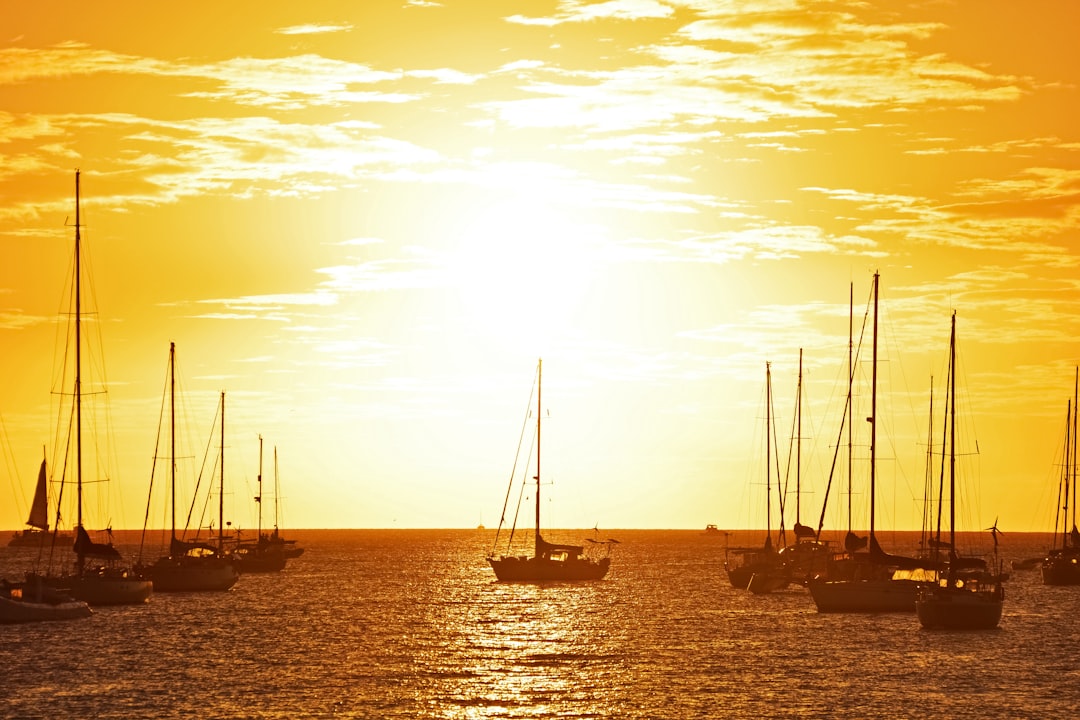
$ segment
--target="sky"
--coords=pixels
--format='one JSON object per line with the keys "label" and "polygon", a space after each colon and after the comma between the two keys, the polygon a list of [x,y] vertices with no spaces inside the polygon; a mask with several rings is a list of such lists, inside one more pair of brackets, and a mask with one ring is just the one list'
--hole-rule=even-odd
{"label": "sky", "polygon": [[[71,389],[69,337],[76,173],[79,169],[85,336],[94,340],[83,369],[85,522],[91,528],[163,526],[166,515],[169,346],[176,346],[178,502],[182,511],[217,481],[225,485],[224,521],[239,529],[256,527],[258,480],[279,479],[281,524],[291,528],[494,527],[535,459],[516,461],[519,445],[532,446],[531,393],[538,359],[543,358],[542,493],[545,526],[575,528],[775,528],[778,497],[785,492],[785,520],[834,529],[867,524],[872,280],[879,273],[877,529],[919,529],[930,484],[940,482],[950,319],[956,313],[959,500],[967,529],[1053,530],[1080,336],[1080,45],[1075,40],[1080,5],[1058,1],[553,0],[86,3],[0,1],[0,398],[6,478],[0,479],[0,528],[22,528],[40,461],[64,472]],[[851,325],[856,347],[851,478],[844,411]],[[776,460],[765,478],[765,363],[771,372]],[[268,484],[262,524],[273,523]],[[216,408],[225,393],[224,442]]]}

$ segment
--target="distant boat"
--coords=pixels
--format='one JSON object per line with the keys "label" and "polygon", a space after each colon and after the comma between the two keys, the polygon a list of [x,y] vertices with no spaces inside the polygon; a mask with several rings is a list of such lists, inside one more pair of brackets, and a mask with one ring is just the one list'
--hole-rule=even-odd
{"label": "distant boat", "polygon": [[[263,454],[263,438],[259,435],[259,456],[258,493],[255,500],[258,510],[257,539],[252,541],[242,541],[237,536],[237,542],[231,553],[232,560],[241,574],[279,572],[286,567],[285,540],[277,540],[277,527],[275,521],[274,538],[262,532],[263,470],[262,466]],[[275,447],[275,479],[276,477],[277,459]],[[275,515],[277,499],[275,493]]]}
{"label": "distant boat", "polygon": [[[1076,525],[1077,461],[1077,419],[1080,414],[1080,371],[1078,368],[1074,385],[1074,397],[1069,405],[1066,420],[1063,471],[1059,486],[1058,499],[1061,513],[1055,512],[1055,523],[1054,544],[1041,562],[1042,584],[1058,586],[1080,585],[1080,533]],[[1073,503],[1070,515],[1070,499]],[[1060,536],[1060,546],[1056,542]]]}
{"label": "distant boat", "polygon": [[808,587],[819,612],[914,612],[917,587],[921,584],[936,579],[937,570],[931,562],[885,553],[878,543],[875,532],[876,488],[876,455],[879,275],[875,272],[872,291],[873,315],[873,343],[870,428],[870,522],[867,553],[850,553],[850,557],[842,562],[834,562],[826,578],[813,578],[808,581]]}
{"label": "distant boat", "polygon": [[[756,594],[765,594],[785,588],[790,582],[790,573],[781,560],[773,544],[771,532],[771,470],[773,461],[772,438],[774,431],[772,416],[771,363],[766,362],[765,466],[766,470],[766,531],[764,545],[758,548],[744,548],[726,549],[724,566],[731,586],[741,590],[748,590]],[[738,562],[731,560],[731,553],[739,558]]]}
{"label": "distant boat", "polygon": [[274,446],[274,527],[271,533],[263,538],[265,543],[281,552],[286,559],[298,558],[304,554],[305,548],[299,546],[296,539],[286,539],[279,530],[280,520],[280,479],[278,467],[278,460],[277,447]]}
{"label": "distant boat", "polygon": [[12,584],[5,581],[0,581],[0,624],[8,624],[43,621],[69,620],[90,617],[93,613],[87,602],[74,599],[69,595],[44,583],[39,576],[25,583]]}
{"label": "distant boat", "polygon": [[[176,531],[176,460],[175,343],[170,343],[168,366],[169,383],[167,400],[170,413],[170,498],[169,505],[171,512],[170,541],[168,553],[154,562],[147,570],[153,581],[154,591],[163,592],[226,591],[234,585],[239,576],[233,561],[223,554],[223,539],[221,528],[223,513],[223,499],[219,503],[219,532],[217,545],[207,541],[197,540],[188,541],[178,537]],[[221,449],[222,456],[219,497],[224,498],[224,439],[225,393],[220,393]]]}
{"label": "distant boat", "polygon": [[[152,584],[123,561],[121,555],[109,541],[103,543],[94,541],[84,526],[83,507],[84,501],[83,454],[83,396],[85,392],[82,374],[82,357],[84,341],[82,335],[82,282],[80,202],[80,172],[76,169],[75,178],[76,210],[75,215],[74,271],[72,288],[74,337],[70,338],[73,347],[65,349],[65,356],[72,357],[74,364],[74,381],[72,387],[64,390],[72,399],[73,406],[61,408],[63,426],[73,426],[74,434],[67,437],[67,444],[60,451],[73,458],[77,497],[76,502],[77,513],[73,548],[76,558],[73,572],[57,576],[46,574],[42,579],[45,584],[64,589],[74,598],[95,605],[141,604],[147,601],[152,593]],[[33,574],[28,580],[35,581]],[[111,540],[111,529],[107,533]]]}
{"label": "distant boat", "polygon": [[48,500],[47,464],[44,458],[40,466],[33,500],[26,524],[28,528],[22,531],[16,531],[7,545],[14,547],[26,547],[39,548],[46,544],[61,545],[72,543],[75,537],[69,532],[50,532],[48,513]]}
{"label": "distant boat", "polygon": [[[999,577],[991,582],[984,582],[983,573],[968,573],[956,551],[955,535],[956,485],[955,455],[956,433],[955,415],[956,409],[956,312],[952,316],[950,343],[948,420],[949,444],[949,551],[947,575],[936,583],[924,585],[917,590],[916,609],[920,624],[927,629],[991,629],[997,627],[1002,616],[1004,593]],[[942,547],[940,534],[941,520],[939,513],[937,547]],[[994,527],[995,553],[996,557],[996,521]],[[939,500],[944,491],[942,481]]]}
{"label": "distant boat", "polygon": [[[535,430],[536,448],[534,556],[530,557],[522,555],[495,555],[493,551],[487,558],[499,581],[549,582],[554,581],[585,581],[603,579],[610,568],[610,555],[595,557],[585,553],[584,546],[549,543],[541,535],[541,508],[540,491],[541,487],[540,456],[542,362],[538,362],[535,383],[537,402],[537,414]],[[603,545],[609,552],[614,539],[600,542],[592,541],[596,545]],[[511,529],[507,547],[513,539],[513,530]],[[498,532],[495,541],[497,547],[499,541]],[[502,530],[502,519],[498,529]]]}

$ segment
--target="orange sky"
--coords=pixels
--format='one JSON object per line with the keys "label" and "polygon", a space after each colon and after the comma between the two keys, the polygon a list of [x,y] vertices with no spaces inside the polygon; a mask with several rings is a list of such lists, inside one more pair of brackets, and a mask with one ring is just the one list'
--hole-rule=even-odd
{"label": "orange sky", "polygon": [[[88,509],[90,526],[140,527],[147,502],[169,343],[176,342],[184,388],[186,456],[200,457],[209,444],[219,392],[227,392],[226,521],[250,529],[261,434],[267,480],[277,446],[287,527],[464,527],[497,524],[537,359],[544,357],[546,518],[567,527],[746,527],[764,523],[762,423],[765,362],[770,360],[785,467],[801,347],[805,352],[801,521],[816,524],[841,418],[851,284],[861,324],[875,269],[882,277],[879,526],[917,529],[921,519],[931,374],[939,393],[944,381],[950,313],[958,318],[966,521],[971,529],[1052,530],[1066,405],[1072,394],[1080,324],[1080,182],[1078,5],[1059,2],[846,2],[659,0],[472,2],[5,3],[0,36],[0,395],[6,478],[0,479],[0,527],[21,528],[42,450],[57,447],[62,331],[74,230],[74,169],[82,170],[82,210],[107,382],[113,445]],[[855,515],[866,523],[865,439],[856,438]],[[846,525],[846,496],[832,495],[826,527]],[[155,498],[151,520],[160,525],[165,511]],[[857,392],[865,404],[865,361]]]}

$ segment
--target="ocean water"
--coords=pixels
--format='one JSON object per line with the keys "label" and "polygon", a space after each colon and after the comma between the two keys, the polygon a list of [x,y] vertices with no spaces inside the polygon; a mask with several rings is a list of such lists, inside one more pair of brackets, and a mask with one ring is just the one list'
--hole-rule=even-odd
{"label": "ocean water", "polygon": [[[484,559],[493,539],[492,531],[360,530],[291,532],[308,551],[279,574],[243,576],[230,592],[215,594],[157,594],[143,607],[97,608],[93,617],[79,621],[0,626],[0,718],[541,718],[1042,718],[1075,712],[1080,705],[1080,668],[1076,630],[1080,613],[1080,588],[1043,587],[1038,571],[1016,572],[1006,584],[1005,614],[997,630],[963,633],[922,630],[914,614],[822,615],[802,587],[760,597],[730,587],[723,569],[726,540],[696,531],[611,531],[621,541],[606,580],[573,585],[499,584]],[[1021,558],[1046,552],[1045,536],[1009,535],[1003,548],[1004,558]],[[27,551],[0,547],[0,569],[10,578],[26,564]]]}

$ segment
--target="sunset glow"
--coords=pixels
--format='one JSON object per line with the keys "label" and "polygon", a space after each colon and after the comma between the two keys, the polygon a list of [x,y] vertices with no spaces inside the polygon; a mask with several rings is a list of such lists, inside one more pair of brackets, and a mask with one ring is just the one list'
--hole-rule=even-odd
{"label": "sunset glow", "polygon": [[[545,462],[555,526],[612,528],[754,527],[764,522],[761,436],[766,360],[772,370],[784,464],[792,432],[799,352],[805,353],[801,520],[816,523],[841,426],[852,292],[857,343],[875,271],[881,274],[882,527],[919,528],[931,391],[944,387],[951,313],[956,310],[967,441],[966,478],[975,496],[968,529],[1052,530],[1065,416],[1080,358],[1080,79],[1080,7],[1071,3],[640,0],[522,2],[377,0],[361,2],[128,4],[8,3],[0,30],[0,400],[6,471],[0,482],[0,528],[21,529],[43,447],[53,451],[58,424],[55,376],[74,238],[74,171],[82,172],[82,219],[107,378],[115,458],[105,507],[94,506],[91,527],[140,528],[150,483],[167,349],[176,342],[198,452],[210,439],[220,392],[228,393],[226,518],[253,528],[259,435],[280,453],[283,521],[288,527],[469,527],[497,523],[537,359],[544,358]],[[856,434],[865,434],[870,350],[864,345],[857,370]],[[826,527],[846,524],[846,479],[833,481]],[[866,438],[855,438],[854,504],[865,505]]]}

